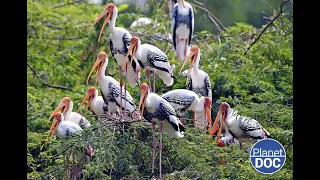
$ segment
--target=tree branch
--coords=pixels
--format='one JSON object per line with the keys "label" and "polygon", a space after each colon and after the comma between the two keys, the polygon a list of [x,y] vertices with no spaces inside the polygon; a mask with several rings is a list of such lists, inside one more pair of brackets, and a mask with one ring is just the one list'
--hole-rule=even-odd
{"label": "tree branch", "polygon": [[[244,54],[244,55],[247,54],[247,53],[254,44],[259,40],[262,35],[273,22],[278,18],[286,11],[292,7],[293,3],[291,0],[287,0],[283,2],[282,2],[280,7],[280,11],[267,25],[263,28],[261,32],[255,40],[250,45],[247,49],[247,50]],[[291,4],[289,7],[284,10],[282,8],[285,3],[289,2],[290,1],[291,3]]]}
{"label": "tree branch", "polygon": [[66,3],[62,3],[58,5],[52,7],[51,9],[59,8],[64,6],[78,3],[84,2],[84,0],[74,0],[74,1]]}
{"label": "tree branch", "polygon": [[[40,38],[43,39],[58,40],[77,40],[82,39],[88,37],[86,36],[77,36],[75,37],[42,37]],[[36,36],[29,36],[27,38],[41,39],[39,38],[41,37]]]}
{"label": "tree branch", "polygon": [[37,78],[40,79],[41,82],[45,85],[49,87],[54,88],[68,90],[72,91],[72,89],[68,88],[70,87],[60,86],[52,85],[48,83],[42,79],[41,78],[38,74],[36,70],[27,62],[27,65]]}
{"label": "tree branch", "polygon": [[191,5],[199,8],[203,10],[208,13],[210,20],[214,23],[217,28],[217,29],[220,33],[222,31],[219,25],[218,26],[218,22],[225,30],[227,28],[217,19],[219,18],[217,18],[205,7],[200,6],[200,5],[189,2]]}
{"label": "tree branch", "polygon": [[172,43],[170,40],[157,36],[149,34],[145,34],[137,32],[131,32],[132,35],[136,35],[145,37],[149,39],[153,42],[154,45],[156,43],[152,40],[164,41],[169,42],[171,45]]}

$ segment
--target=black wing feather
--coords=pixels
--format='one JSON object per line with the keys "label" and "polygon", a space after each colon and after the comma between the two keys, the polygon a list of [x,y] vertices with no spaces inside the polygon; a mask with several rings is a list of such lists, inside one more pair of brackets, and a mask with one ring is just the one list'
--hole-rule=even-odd
{"label": "black wing feather", "polygon": [[114,57],[115,51],[114,53],[113,43],[111,39],[109,41],[109,45],[112,56]]}
{"label": "black wing feather", "polygon": [[125,57],[128,51],[128,49],[130,45],[130,39],[131,39],[129,35],[126,33],[125,33],[122,38],[124,46],[124,53],[123,51]]}
{"label": "black wing feather", "polygon": [[189,75],[188,82],[188,90],[191,90],[192,92],[192,80],[191,75]]}
{"label": "black wing feather", "polygon": [[210,88],[211,90],[211,84],[208,76],[206,76],[204,80],[205,87],[204,87],[206,92],[206,96],[210,95],[209,94]]}
{"label": "black wing feather", "polygon": [[177,132],[179,130],[177,125],[169,120],[169,116],[172,115],[172,116],[176,116],[176,114],[174,110],[172,108],[168,107],[168,104],[166,103],[160,102],[159,105],[158,118],[161,120],[165,120],[166,118]]}
{"label": "black wing feather", "polygon": [[192,21],[192,17],[193,19],[192,15],[192,11],[190,7],[189,12],[189,25],[190,29],[189,38],[188,45],[190,46],[192,39],[193,32]]}
{"label": "black wing feather", "polygon": [[179,6],[175,6],[173,10],[172,19],[176,20],[175,21],[175,24],[173,28],[172,37],[173,35],[172,40],[175,51],[176,49],[176,33],[177,21],[178,7]]}
{"label": "black wing feather", "polygon": [[[109,89],[111,93],[110,94],[114,101],[116,102],[115,100],[118,96],[119,98],[120,92],[120,87],[115,85],[116,84],[110,83],[109,84]],[[136,106],[134,102],[132,97],[131,97],[129,93],[126,93],[126,97],[123,95],[125,94],[123,91],[122,95],[122,99],[124,99],[126,101],[136,109]]]}

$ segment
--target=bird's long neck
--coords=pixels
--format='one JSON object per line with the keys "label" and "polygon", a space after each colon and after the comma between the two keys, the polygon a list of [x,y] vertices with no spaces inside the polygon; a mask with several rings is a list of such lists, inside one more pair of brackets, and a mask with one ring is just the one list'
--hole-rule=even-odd
{"label": "bird's long neck", "polygon": [[193,66],[193,70],[191,71],[195,74],[198,74],[199,72],[199,66],[200,54],[200,50],[197,54],[197,56],[195,62]]}
{"label": "bird's long neck", "polygon": [[183,8],[182,1],[184,0],[179,0],[177,1],[179,8],[183,9],[181,8]]}
{"label": "bird's long neck", "polygon": [[147,108],[152,107],[152,103],[151,99],[152,99],[150,95],[151,94],[149,89],[148,92],[145,103],[145,107]]}
{"label": "bird's long neck", "polygon": [[225,119],[226,123],[230,123],[228,124],[232,123],[229,121],[234,118],[231,118],[231,117],[236,115],[238,113],[230,108],[228,108],[226,112],[226,116]]}
{"label": "bird's long neck", "polygon": [[113,11],[113,15],[109,23],[109,28],[111,32],[114,32],[115,30],[115,24],[117,16],[117,11],[115,8]]}
{"label": "bird's long neck", "polygon": [[106,62],[104,62],[99,75],[101,77],[98,79],[103,78],[105,77],[105,73],[107,65],[108,65],[108,61],[107,56],[105,61]]}
{"label": "bird's long neck", "polygon": [[[93,98],[92,97],[92,102],[95,102],[96,101],[99,94],[98,95],[98,90],[96,88],[95,93],[95,94]],[[91,104],[92,104],[92,103],[91,102]]]}
{"label": "bird's long neck", "polygon": [[198,104],[196,107],[195,111],[199,113],[199,112],[203,112],[204,110],[204,101],[205,103],[204,98],[203,96],[199,99]]}
{"label": "bird's long neck", "polygon": [[71,100],[69,106],[67,110],[64,114],[64,119],[70,119],[72,110],[73,108],[73,103]]}
{"label": "bird's long neck", "polygon": [[136,52],[136,56],[140,57],[141,56],[141,52],[143,48],[142,46],[141,48],[141,41],[139,38]]}

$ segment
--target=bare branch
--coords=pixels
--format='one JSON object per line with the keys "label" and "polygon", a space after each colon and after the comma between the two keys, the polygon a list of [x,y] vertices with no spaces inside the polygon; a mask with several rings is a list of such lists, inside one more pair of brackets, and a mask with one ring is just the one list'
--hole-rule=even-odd
{"label": "bare branch", "polygon": [[[280,7],[280,11],[267,25],[263,28],[261,32],[255,40],[250,45],[247,49],[247,50],[244,54],[244,55],[247,54],[247,53],[254,44],[259,40],[262,35],[273,22],[281,16],[279,15],[281,15],[286,11],[291,8],[292,8],[293,2],[291,0],[287,0],[282,2]],[[291,5],[287,8],[284,10],[282,8],[285,3],[288,3],[286,2],[291,2]]]}
{"label": "bare branch", "polygon": [[142,36],[147,38],[151,40],[153,43],[154,44],[156,43],[152,40],[162,41],[165,41],[170,43],[171,44],[173,43],[169,40],[158,36],[145,34],[137,32],[131,32],[131,34],[136,36],[139,35],[137,36]]}
{"label": "bare branch", "polygon": [[266,1],[268,0],[263,0],[263,2],[269,6],[273,11],[274,15],[276,12],[276,11],[274,7],[268,2]]}
{"label": "bare branch", "polygon": [[67,5],[70,5],[83,2],[86,0],[74,0],[74,1],[66,3],[62,3],[58,5],[52,7],[51,9],[59,8]]}
{"label": "bare branch", "polygon": [[60,26],[58,26],[50,24],[42,23],[43,25],[53,28],[61,30],[63,28]]}
{"label": "bare branch", "polygon": [[27,65],[37,78],[40,79],[41,82],[45,85],[49,87],[54,88],[68,90],[72,91],[72,89],[68,88],[70,87],[60,86],[52,85],[48,83],[42,79],[41,78],[38,74],[36,70],[27,62]]}
{"label": "bare branch", "polygon": [[203,10],[208,13],[210,20],[214,23],[220,33],[222,31],[219,25],[218,26],[218,22],[225,30],[227,28],[212,14],[209,10],[208,11],[206,7],[203,7],[199,5],[189,2],[190,4]]}

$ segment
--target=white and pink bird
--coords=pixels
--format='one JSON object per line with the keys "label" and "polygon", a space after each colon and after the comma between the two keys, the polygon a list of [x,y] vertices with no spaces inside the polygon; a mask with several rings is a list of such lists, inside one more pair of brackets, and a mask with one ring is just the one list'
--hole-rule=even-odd
{"label": "white and pink bird", "polygon": [[94,115],[98,115],[96,116],[107,114],[110,116],[114,114],[114,113],[117,114],[117,112],[120,116],[119,110],[114,104],[110,104],[110,110],[109,108],[108,101],[105,101],[102,96],[99,96],[98,90],[94,87],[90,87],[87,92],[86,95],[80,105],[78,109],[79,112],[81,106],[85,104],[85,102],[87,102],[86,111],[90,108],[90,109]]}
{"label": "white and pink bird", "polygon": [[[130,114],[134,117],[138,117],[137,110],[136,106],[132,97],[129,92],[121,87],[120,86],[119,82],[114,79],[114,78],[110,76],[106,76],[105,73],[108,63],[108,58],[107,54],[103,51],[99,52],[99,53],[97,58],[87,78],[86,84],[88,84],[90,77],[95,70],[97,70],[97,72],[95,82],[95,87],[98,83],[101,91],[100,91],[104,100],[107,105],[108,103],[108,109],[110,110],[115,107],[120,108],[121,108],[120,103],[124,104],[124,106],[122,106],[122,110]],[[123,120],[124,116],[125,115],[121,114],[120,115]],[[121,94],[121,88],[124,93]]]}
{"label": "white and pink bird", "polygon": [[[128,57],[128,61],[126,56],[130,45],[130,40],[132,36],[125,28],[121,27],[116,27],[115,25],[118,12],[118,8],[112,3],[107,4],[102,13],[98,15],[89,29],[90,32],[92,28],[101,18],[105,17],[98,39],[98,43],[104,30],[106,24],[109,23],[110,38],[109,43],[110,50],[112,55],[116,61],[119,69],[120,85],[120,93],[125,92],[126,94],[126,80],[125,83],[125,91],[122,91],[123,82],[122,81],[122,71],[124,71],[126,78],[132,87],[140,84],[140,68],[139,64],[136,59],[131,59],[131,53]],[[122,102],[120,102],[120,110],[122,114]],[[129,66],[128,62],[131,61],[132,65]]]}
{"label": "white and pink bird", "polygon": [[173,45],[175,50],[177,59],[181,61],[185,60],[187,55],[189,52],[192,40],[192,38],[194,31],[194,15],[192,6],[187,2],[183,0],[177,0],[177,3],[173,6],[172,21],[171,28]]}
{"label": "white and pink bird", "polygon": [[[203,114],[206,116],[202,118],[204,119],[208,119],[209,125],[213,124],[211,122],[211,106],[212,102],[210,98],[211,97],[207,97],[201,96],[199,99],[199,96],[194,92],[190,90],[184,89],[175,89],[170,91],[169,91],[162,95],[161,97],[165,99],[173,108],[176,111],[177,115],[182,116],[181,120],[182,119],[183,119],[185,110],[186,111],[191,111],[196,114],[199,113],[199,114]],[[196,127],[206,128],[206,122],[204,121],[196,121],[196,119],[194,119],[194,127],[198,126]],[[203,122],[200,125],[199,122]],[[196,117],[195,115],[194,118]]]}
{"label": "white and pink bird", "polygon": [[174,81],[174,77],[172,71],[172,67],[169,62],[168,59],[167,55],[161,50],[157,47],[149,44],[141,44],[141,40],[137,37],[133,35],[130,41],[130,46],[127,55],[128,57],[131,53],[132,55],[131,63],[135,57],[137,58],[138,62],[142,68],[146,69],[146,72],[149,86],[151,86],[150,83],[150,71],[154,72],[153,73],[153,85],[152,92],[155,92],[155,74],[156,74],[162,79],[163,83],[167,86],[172,86]]}
{"label": "white and pink bird", "polygon": [[258,121],[249,117],[239,115],[237,111],[232,109],[231,109],[229,104],[225,102],[221,103],[215,120],[213,126],[209,129],[210,137],[218,131],[216,139],[216,142],[219,144],[225,143],[221,141],[220,137],[223,126],[226,131],[227,129],[229,133],[240,142],[240,149],[242,146],[242,142],[247,141],[256,141],[259,139],[269,138],[270,137],[270,133],[263,127],[262,127]]}
{"label": "white and pink bird", "polygon": [[[199,68],[199,63],[201,55],[200,50],[200,49],[197,45],[193,45],[191,48],[189,53],[180,70],[179,75],[180,75],[183,68],[187,63],[190,59],[191,62],[188,71],[186,75],[188,80],[187,81],[188,90],[190,90],[196,93],[199,97],[203,96],[205,97],[209,97],[212,101],[212,92],[210,79],[208,74],[204,71],[200,69]],[[199,113],[194,114],[196,120],[201,120],[203,121],[198,124],[209,123],[209,120],[200,117],[204,117],[204,115]],[[211,124],[208,125],[211,126]]]}
{"label": "white and pink bird", "polygon": [[[52,139],[53,138],[55,134],[58,138],[62,139],[66,139],[71,136],[73,136],[77,134],[82,133],[83,129],[77,124],[71,121],[66,120],[62,112],[54,112],[50,118],[49,120],[53,117],[54,119],[51,126],[47,136],[47,142],[51,134]],[[90,157],[92,157],[93,156],[95,152],[91,145],[89,144],[87,145],[86,154]]]}
{"label": "white and pink bird", "polygon": [[76,112],[72,112],[73,108],[73,101],[69,98],[71,97],[64,97],[56,108],[52,113],[48,120],[48,122],[49,122],[53,115],[60,110],[61,110],[65,120],[67,121],[71,121],[76,124],[80,126],[83,129],[87,128],[91,126],[90,122],[83,116],[80,114]]}
{"label": "white and pink bird", "polygon": [[155,133],[155,124],[159,125],[160,130],[159,161],[159,166],[160,180],[162,177],[161,159],[162,153],[162,131],[164,131],[170,136],[174,138],[183,138],[184,136],[185,130],[179,119],[178,119],[174,109],[172,107],[167,101],[155,93],[151,93],[149,87],[146,83],[142,83],[140,87],[141,94],[140,95],[140,100],[138,109],[141,114],[147,120],[152,123],[153,139],[153,143],[152,166],[152,175],[154,172],[154,162],[156,146]]}

